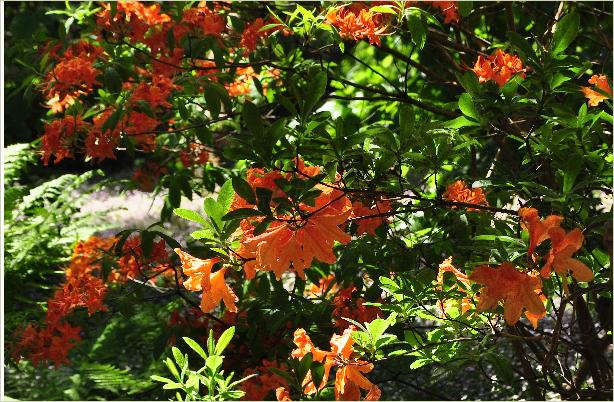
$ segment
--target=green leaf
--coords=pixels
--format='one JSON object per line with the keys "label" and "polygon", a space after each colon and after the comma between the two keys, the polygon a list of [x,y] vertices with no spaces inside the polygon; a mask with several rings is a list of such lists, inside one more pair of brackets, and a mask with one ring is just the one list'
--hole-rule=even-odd
{"label": "green leaf", "polygon": [[445,123],[443,126],[447,128],[457,128],[455,129],[471,126],[477,126],[481,125],[479,123],[472,120],[467,119],[465,116],[460,116],[456,118]]}
{"label": "green leaf", "polygon": [[255,216],[261,216],[265,214],[257,210],[249,208],[240,208],[229,212],[221,218],[223,221],[240,220],[250,217]]}
{"label": "green leaf", "polygon": [[204,209],[207,214],[211,220],[215,223],[217,228],[221,228],[222,224],[221,218],[225,212],[221,210],[220,206],[213,198],[209,197],[204,200]]}
{"label": "green leaf", "polygon": [[411,40],[419,49],[423,48],[426,42],[427,37],[426,32],[426,28],[420,17],[414,14],[410,14],[408,17],[408,28],[411,35]]}
{"label": "green leaf", "polygon": [[177,380],[180,380],[180,376],[176,366],[170,358],[166,358],[165,363],[169,369],[169,370]]}
{"label": "green leaf", "polygon": [[397,12],[392,6],[386,5],[382,6],[378,6],[372,7],[368,10],[372,12],[391,14],[395,15],[398,13]]}
{"label": "green leaf", "polygon": [[234,199],[234,192],[231,180],[227,180],[222,186],[218,195],[217,202],[219,204],[220,208],[222,214],[226,213],[230,208]]}
{"label": "green leaf", "polygon": [[155,381],[167,383],[173,383],[175,382],[167,378],[156,375],[151,375],[150,378],[151,379]]}
{"label": "green leaf", "polygon": [[517,50],[524,55],[525,58],[537,59],[537,57],[534,51],[526,39],[521,35],[513,31],[509,31],[507,34],[511,44],[516,47]]}
{"label": "green leaf", "polygon": [[207,355],[203,348],[195,341],[192,339],[188,337],[183,337],[183,339],[189,347],[190,346],[201,358],[206,359]]}
{"label": "green leaf", "polygon": [[232,178],[232,185],[235,192],[242,198],[252,205],[256,205],[256,197],[254,191],[248,182],[243,179],[239,177]]}
{"label": "green leaf", "polygon": [[106,67],[104,74],[104,82],[105,88],[112,93],[116,94],[121,92],[122,86],[122,80],[120,76],[116,70],[112,67]]}
{"label": "green leaf", "polygon": [[463,0],[463,1],[456,2],[460,16],[464,17],[468,16],[471,12],[473,8],[473,1],[469,0]]}
{"label": "green leaf", "polygon": [[257,207],[259,211],[268,216],[272,214],[270,207],[270,204],[272,195],[272,191],[266,188],[260,187],[256,187],[257,203]]}
{"label": "green leaf", "polygon": [[252,102],[246,101],[243,106],[243,111],[242,115],[244,123],[253,134],[257,138],[262,138],[264,130],[264,125],[261,116],[260,112],[256,106]]}
{"label": "green leaf", "polygon": [[191,237],[196,240],[207,239],[214,239],[214,234],[212,230],[210,229],[201,229],[203,230],[198,230],[191,233]]}
{"label": "green leaf", "polygon": [[377,342],[377,341],[385,332],[388,328],[391,323],[387,320],[378,318],[367,324],[368,333],[370,334],[373,342]]}
{"label": "green leaf", "polygon": [[310,79],[308,84],[308,88],[305,94],[305,99],[303,107],[303,114],[306,115],[310,113],[320,99],[324,94],[327,86],[328,80],[326,71],[321,71],[316,74]]}
{"label": "green leaf", "polygon": [[221,355],[232,339],[235,333],[235,327],[233,326],[225,330],[219,338],[217,344],[215,348],[215,352],[217,355]]}
{"label": "green leaf", "polygon": [[319,362],[312,362],[310,370],[311,372],[312,378],[314,385],[318,388],[320,387],[324,376],[325,371],[325,367],[323,363]]}
{"label": "green leaf", "polygon": [[204,85],[203,89],[204,97],[212,117],[217,118],[221,110],[221,100],[219,92],[211,85]]}
{"label": "green leaf", "polygon": [[179,389],[183,388],[183,385],[178,383],[172,382],[170,383],[168,383],[163,386],[163,389]]}
{"label": "green leaf", "polygon": [[574,12],[571,12],[563,17],[558,23],[551,42],[551,55],[557,55],[564,51],[573,41],[576,37],[578,33],[580,25],[580,18],[578,14]]}
{"label": "green leaf", "polygon": [[582,157],[578,156],[568,158],[565,164],[564,170],[563,183],[563,194],[569,194],[577,177],[583,166]]}
{"label": "green leaf", "polygon": [[463,114],[479,122],[480,117],[478,112],[474,104],[473,99],[469,93],[463,93],[460,97],[458,103],[460,109]]}
{"label": "green leaf", "polygon": [[196,212],[188,209],[182,208],[175,208],[173,211],[175,215],[187,220],[198,223],[204,226],[208,226],[208,221],[207,223],[206,219]]}

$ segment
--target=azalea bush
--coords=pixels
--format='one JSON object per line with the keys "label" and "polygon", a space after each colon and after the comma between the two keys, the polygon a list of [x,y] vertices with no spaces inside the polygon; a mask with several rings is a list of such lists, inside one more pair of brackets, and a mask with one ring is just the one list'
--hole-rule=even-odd
{"label": "azalea bush", "polygon": [[[15,57],[5,81],[8,102],[29,103],[37,139],[15,147],[5,165],[11,188],[5,194],[5,259],[8,263],[5,324],[6,393],[13,398],[36,399],[331,400],[432,399],[612,399],[612,4],[604,2],[501,2],[393,1],[337,3],[231,2],[164,2],[58,3],[42,6],[26,30],[17,31],[30,4],[11,4],[8,39]],[[159,219],[147,227],[115,226],[79,215],[82,194],[117,191],[146,193],[161,204]],[[55,178],[69,171],[74,184]],[[177,230],[177,222],[189,223],[190,231]],[[24,133],[6,138],[11,142],[23,141]]]}

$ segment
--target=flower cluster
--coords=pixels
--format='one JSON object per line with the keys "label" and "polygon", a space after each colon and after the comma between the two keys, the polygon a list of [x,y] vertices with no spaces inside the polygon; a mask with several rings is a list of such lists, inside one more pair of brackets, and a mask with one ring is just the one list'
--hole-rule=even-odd
{"label": "flower cluster", "polygon": [[72,326],[64,319],[77,308],[86,307],[89,315],[107,309],[103,301],[106,291],[106,286],[102,279],[102,259],[115,242],[114,238],[106,239],[92,237],[84,242],[80,242],[76,245],[69,266],[65,269],[66,280],[48,301],[45,325],[29,324],[20,335],[13,354],[17,361],[22,354],[36,366],[42,361],[52,361],[57,366],[68,363],[68,353],[81,339],[80,334],[81,328]]}
{"label": "flower cluster", "polygon": [[[358,359],[353,347],[354,341],[352,335],[355,330],[354,325],[344,330],[342,335],[333,335],[330,341],[331,351],[321,350],[315,346],[304,329],[300,328],[294,332],[294,343],[298,347],[291,352],[292,357],[302,359],[306,354],[311,353],[313,361],[323,363],[324,367],[324,374],[320,384],[314,384],[311,372],[306,376],[302,384],[303,394],[310,395],[324,388],[328,382],[331,369],[336,368],[334,391],[336,400],[360,400],[362,390],[368,391],[364,400],[378,400],[381,394],[380,388],[370,382],[364,375],[372,371],[374,367],[372,363]],[[284,387],[279,387],[276,391],[278,400],[290,400],[289,391]]]}
{"label": "flower cluster", "polygon": [[506,53],[498,48],[494,55],[489,56],[486,58],[480,55],[477,60],[473,68],[474,73],[478,76],[480,84],[487,81],[495,81],[502,88],[514,75],[518,74],[524,79],[526,70],[523,66],[522,60],[516,56]]}
{"label": "flower cluster", "polygon": [[[253,232],[254,227],[248,218],[242,222],[243,236],[240,247],[236,251],[244,261],[244,270],[248,279],[253,278],[257,271],[273,271],[278,279],[291,267],[304,279],[304,269],[309,268],[314,259],[331,264],[337,260],[333,250],[334,242],[348,243],[352,238],[338,227],[345,223],[351,212],[351,203],[342,191],[333,186],[326,186],[319,184],[314,187],[321,192],[315,199],[312,205],[301,202],[298,209],[278,216],[276,221],[270,224],[264,233],[255,236]],[[271,172],[261,175],[256,170],[248,173],[248,182],[253,188],[264,187],[272,192],[272,200],[286,197],[282,190],[276,185],[275,180],[284,177],[278,172]],[[307,167],[301,159],[296,162],[297,178],[303,179],[315,176],[321,172],[319,166]],[[250,207],[249,203],[237,195],[233,207]],[[271,201],[274,208],[277,201]],[[293,177],[288,173],[287,178]]]}
{"label": "flower cluster", "polygon": [[[481,187],[472,188],[468,188],[467,184],[462,180],[456,180],[453,184],[449,185],[446,191],[443,195],[443,198],[449,200],[447,201],[488,206],[489,204]],[[475,208],[468,208],[467,211],[475,211]],[[456,206],[452,206],[453,209],[456,209]]]}
{"label": "flower cluster", "polygon": [[389,15],[384,14],[372,11],[370,7],[364,3],[360,2],[354,2],[349,4],[334,7],[329,10],[326,17],[326,22],[331,25],[337,28],[341,37],[347,39],[360,40],[367,38],[371,44],[381,45],[381,41],[380,36],[384,34],[388,27]]}
{"label": "flower cluster", "polygon": [[595,86],[599,91],[597,91],[590,87],[581,87],[581,89],[588,101],[589,106],[593,107],[596,106],[604,100],[611,99],[612,95],[612,90],[609,83],[606,75],[600,74],[602,75],[594,75],[589,79],[588,83]]}

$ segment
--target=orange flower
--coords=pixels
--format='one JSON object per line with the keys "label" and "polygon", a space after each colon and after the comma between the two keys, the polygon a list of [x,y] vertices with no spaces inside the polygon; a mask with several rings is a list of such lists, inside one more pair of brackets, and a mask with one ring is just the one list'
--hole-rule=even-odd
{"label": "orange flower", "polygon": [[205,6],[203,7],[189,8],[184,11],[182,21],[195,28],[199,28],[204,35],[210,35],[219,38],[226,27],[226,17],[220,13],[220,7],[216,5],[215,10],[213,10]]}
{"label": "orange flower", "polygon": [[120,35],[129,37],[132,43],[143,41],[146,33],[154,26],[170,22],[171,18],[166,14],[161,13],[161,8],[159,4],[154,4],[150,6],[146,6],[138,1],[121,1],[117,3],[117,7],[115,15],[110,15],[110,4],[103,4],[103,10],[98,14],[97,23],[99,27]]}
{"label": "orange flower", "polygon": [[526,76],[522,61],[517,56],[513,56],[504,52],[500,49],[498,49],[495,54],[490,56],[486,59],[479,55],[473,69],[473,70],[479,78],[479,82],[482,83],[491,80],[495,81],[502,88],[508,80],[512,78],[513,75],[519,73],[522,78]]}
{"label": "orange flower", "polygon": [[577,281],[586,282],[593,280],[593,272],[584,263],[571,257],[580,249],[584,240],[581,230],[577,228],[566,233],[565,230],[559,227],[553,227],[547,232],[553,244],[550,250],[546,257],[546,262],[541,271],[541,275],[546,278],[550,276],[552,270],[561,275],[565,275],[571,271],[571,274]]}
{"label": "orange flower", "polygon": [[314,258],[325,263],[332,264],[337,261],[333,250],[334,242],[348,243],[352,238],[340,229],[339,225],[344,224],[350,214],[351,210],[341,211],[329,206],[296,223],[274,222],[265,233],[243,240],[237,253],[248,260],[244,265],[247,277],[252,279],[256,270],[267,271],[273,271],[279,280],[283,272],[287,271],[291,265],[301,278],[305,280],[304,269],[311,267]]}
{"label": "orange flower", "polygon": [[229,96],[235,97],[241,95],[246,95],[250,93],[250,86],[253,80],[253,78],[258,76],[252,67],[250,66],[243,68],[239,67],[236,71],[235,80],[233,83],[229,83],[224,85],[228,92]]}
{"label": "orange flower", "polygon": [[448,24],[452,22],[458,23],[461,20],[458,14],[457,1],[441,1],[437,0],[435,1],[423,1],[423,3],[428,3],[439,9],[443,12],[444,16],[444,24]]}
{"label": "orange flower", "polygon": [[[488,206],[489,204],[481,187],[469,189],[463,180],[457,180],[447,188],[447,190],[442,196],[449,201]],[[468,211],[475,211],[475,208],[467,208]],[[452,206],[453,209],[456,209],[456,206]]]}
{"label": "orange flower", "polygon": [[[456,289],[461,292],[466,293],[471,286],[468,276],[452,265],[452,257],[449,257],[440,264],[437,277],[437,290],[442,291],[444,282],[444,272],[450,272],[455,276],[458,282],[462,283],[464,287],[454,284],[449,290]],[[461,314],[463,314],[473,307],[470,297],[463,297],[460,301],[460,308]],[[438,304],[440,308],[444,313],[448,311],[449,308],[458,303],[458,300],[439,300]]]}
{"label": "orange flower", "polygon": [[[313,344],[309,336],[304,329],[300,328],[294,332],[294,343],[298,347],[291,352],[291,356],[298,359],[302,359],[306,354],[311,353],[313,360],[324,364],[324,374],[318,389],[321,390],[326,386],[330,374],[330,370],[334,364],[330,357],[332,353],[316,348]],[[312,379],[311,373],[308,373],[302,384],[304,394],[312,394],[317,391]]]}
{"label": "orange flower", "polygon": [[380,35],[383,35],[388,27],[389,15],[385,15],[377,12],[373,12],[366,4],[359,2],[347,4],[331,8],[328,12],[326,18],[326,23],[336,27],[339,31],[339,35],[343,38],[347,39],[360,40],[367,37],[371,44],[381,45]]}
{"label": "orange flower", "polygon": [[131,111],[127,118],[127,125],[124,131],[125,135],[130,137],[134,140],[136,144],[141,146],[143,152],[152,152],[155,148],[155,140],[156,134],[154,131],[161,123],[156,119],[148,116],[147,114],[134,111]]}
{"label": "orange flower", "polygon": [[155,75],[153,78],[151,83],[141,82],[134,90],[130,98],[130,103],[134,104],[139,101],[145,101],[150,105],[153,110],[159,107],[170,108],[171,104],[167,101],[174,89],[179,89],[181,88],[172,82],[172,79],[163,75]]}
{"label": "orange flower", "polygon": [[606,75],[594,75],[588,80],[589,84],[595,85],[598,89],[610,95],[607,96],[589,87],[580,87],[585,96],[589,101],[589,106],[593,107],[598,105],[602,101],[607,99],[611,99],[612,95],[612,90],[610,86]]}
{"label": "orange flower", "polygon": [[249,400],[256,401],[265,400],[269,393],[274,389],[288,387],[287,381],[283,378],[271,372],[270,367],[284,371],[287,369],[285,363],[279,364],[275,361],[262,360],[262,365],[255,368],[250,368],[244,371],[243,377],[253,374],[258,374],[258,376],[249,379],[241,384],[240,387],[245,393],[245,394],[242,400]]}
{"label": "orange flower", "polygon": [[546,313],[545,307],[539,295],[542,285],[541,279],[537,276],[518,271],[510,262],[504,262],[497,268],[486,266],[477,267],[468,278],[472,281],[483,285],[477,307],[478,312],[494,308],[500,300],[504,302],[504,319],[510,325],[514,325],[520,318],[522,311],[525,310],[534,316],[544,317]]}
{"label": "orange flower", "polygon": [[219,270],[212,274],[211,271],[217,259],[202,260],[194,257],[178,248],[173,250],[180,256],[184,273],[190,277],[183,285],[186,289],[196,291],[203,291],[200,308],[203,312],[208,313],[218,306],[222,300],[230,312],[238,312],[235,302],[239,300],[230,287],[225,281],[224,277],[227,267],[224,266]]}
{"label": "orange flower", "polygon": [[73,144],[77,142],[78,134],[84,132],[90,127],[89,123],[82,121],[80,115],[75,117],[68,115],[60,119],[55,120],[45,125],[45,131],[41,139],[41,143],[42,159],[45,166],[49,164],[50,157],[54,154],[55,158],[54,163],[58,163],[65,158],[73,158],[73,153],[72,149]]}
{"label": "orange flower", "polygon": [[288,391],[285,387],[278,387],[276,390],[276,397],[278,401],[292,401],[292,400]]}
{"label": "orange flower", "polygon": [[215,264],[220,261],[219,258],[214,258],[205,260],[194,257],[178,248],[173,249],[179,255],[182,265],[183,273],[189,277],[189,280],[183,282],[183,286],[188,290],[193,291],[209,291],[211,288],[211,284],[210,279],[212,270]]}
{"label": "orange flower", "polygon": [[119,145],[120,139],[120,135],[124,122],[122,121],[117,122],[116,127],[111,130],[110,128],[103,132],[103,128],[108,119],[113,115],[114,110],[108,107],[105,111],[93,118],[93,127],[89,132],[85,140],[85,149],[86,155],[99,162],[105,159],[115,159],[114,149]]}
{"label": "orange flower", "polygon": [[305,292],[307,296],[317,297],[321,297],[326,294],[327,295],[333,295],[337,293],[339,289],[337,284],[334,282],[336,277],[332,274],[330,274],[326,277],[321,278],[317,284],[312,283],[309,289]]}
{"label": "orange flower", "polygon": [[334,299],[332,303],[335,307],[332,312],[332,316],[335,320],[335,327],[342,330],[346,329],[351,324],[347,321],[342,318],[349,318],[362,323],[370,322],[379,317],[382,313],[378,306],[364,306],[365,299],[359,297],[355,299],[351,295],[356,291],[356,287],[352,285],[348,288],[342,289]]}
{"label": "orange flower", "polygon": [[[392,210],[390,202],[386,200],[378,200],[369,207],[364,207],[361,201],[355,201],[353,204],[353,211],[352,216],[356,218],[357,226],[357,234],[360,235],[367,233],[375,236],[375,230],[384,223],[388,221],[382,214],[386,214]],[[381,215],[371,218],[365,218],[374,215]]]}
{"label": "orange flower", "polygon": [[535,208],[521,208],[519,211],[519,215],[521,219],[521,224],[524,229],[528,230],[530,242],[528,252],[529,256],[533,256],[534,249],[545,240],[549,238],[549,230],[555,227],[559,227],[559,226],[563,219],[563,217],[556,215],[550,215],[544,219],[540,219],[538,212]]}
{"label": "orange flower", "polygon": [[188,149],[180,151],[180,159],[182,163],[185,167],[189,167],[196,163],[200,165],[205,164],[209,159],[209,153],[205,147],[201,144],[197,143],[190,143]]}
{"label": "orange flower", "polygon": [[140,190],[145,192],[149,192],[153,190],[156,180],[162,175],[167,173],[168,171],[166,168],[154,162],[148,161],[145,165],[136,169],[135,173],[131,179],[138,184]]}
{"label": "orange flower", "polygon": [[355,330],[355,326],[351,326],[341,335],[333,335],[330,341],[332,354],[335,356],[335,361],[342,366],[337,370],[335,382],[335,400],[360,400],[360,388],[369,391],[364,400],[379,400],[381,393],[380,389],[366,378],[363,374],[371,372],[374,368],[374,364],[352,358],[354,341],[352,335]]}
{"label": "orange flower", "polygon": [[86,57],[75,57],[62,60],[48,74],[46,78],[48,99],[58,95],[60,99],[67,95],[77,95],[91,92],[93,86],[101,84],[96,79],[101,72],[93,66],[93,61]]}

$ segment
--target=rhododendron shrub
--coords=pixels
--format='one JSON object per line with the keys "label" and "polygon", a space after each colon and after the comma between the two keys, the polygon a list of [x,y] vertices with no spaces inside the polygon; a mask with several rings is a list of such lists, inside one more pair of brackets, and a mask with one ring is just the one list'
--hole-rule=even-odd
{"label": "rhododendron shrub", "polygon": [[[38,95],[37,136],[29,153],[37,175],[11,179],[5,203],[11,208],[7,228],[32,218],[27,230],[57,233],[57,240],[24,250],[61,250],[65,256],[39,275],[27,266],[12,268],[5,285],[18,288],[23,277],[37,284],[7,300],[11,317],[4,342],[12,381],[6,393],[20,399],[41,399],[20,385],[28,372],[35,378],[63,378],[72,385],[61,393],[75,399],[218,399],[275,400],[482,399],[612,399],[612,297],[612,109],[611,4],[583,2],[552,3],[413,1],[293,3],[247,2],[132,2],[47,4],[45,17],[59,28],[26,38],[17,27],[26,17],[12,14],[10,39],[23,49],[12,57],[35,74],[18,84],[8,75],[14,95],[27,90]],[[101,193],[138,194],[140,202],[125,202],[122,218],[109,229],[64,232],[60,221],[40,227],[59,192],[51,185],[27,189],[31,182],[69,170],[96,170],[105,174],[94,187]],[[130,214],[149,208],[156,216],[146,223],[130,219]],[[15,233],[6,258],[20,258]],[[20,162],[13,157],[5,166],[12,178]],[[110,210],[99,218],[111,222]],[[49,389],[47,399],[61,399]],[[18,202],[35,204],[20,210]]]}

